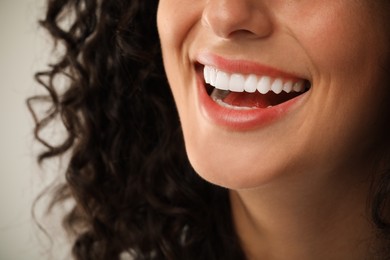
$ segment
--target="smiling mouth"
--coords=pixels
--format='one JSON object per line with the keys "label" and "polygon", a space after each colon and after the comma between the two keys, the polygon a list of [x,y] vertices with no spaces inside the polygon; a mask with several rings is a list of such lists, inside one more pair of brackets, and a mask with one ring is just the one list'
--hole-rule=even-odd
{"label": "smiling mouth", "polygon": [[216,103],[223,107],[235,110],[249,110],[274,107],[293,99],[305,93],[312,87],[308,80],[295,78],[291,78],[273,77],[265,75],[230,73],[223,71],[211,66],[205,65],[203,68],[203,75],[207,93]]}

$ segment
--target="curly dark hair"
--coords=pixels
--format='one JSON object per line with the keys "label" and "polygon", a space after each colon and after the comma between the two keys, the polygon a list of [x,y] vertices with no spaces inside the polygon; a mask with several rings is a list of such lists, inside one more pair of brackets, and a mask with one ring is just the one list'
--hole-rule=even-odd
{"label": "curly dark hair", "polygon": [[[39,157],[39,161],[59,156],[70,150],[72,155],[66,171],[66,184],[60,187],[54,197],[54,204],[73,196],[77,204],[64,220],[65,227],[78,235],[73,247],[73,254],[76,259],[119,259],[120,254],[127,251],[137,259],[244,259],[232,227],[228,191],[207,183],[195,174],[186,157],[177,112],[163,70],[155,19],[158,0],[49,0],[45,19],[40,24],[48,30],[57,43],[65,47],[65,51],[56,63],[51,65],[48,71],[37,73],[36,78],[49,92],[48,97],[38,96],[29,99],[29,106],[33,113],[36,122],[35,137],[48,148]],[[41,131],[59,115],[68,133],[60,145],[52,145],[41,137]],[[34,110],[34,103],[50,99],[53,108],[41,119]],[[59,76],[66,77],[68,85],[65,91],[60,92],[54,83]],[[75,17],[70,22],[68,17]]]}
{"label": "curly dark hair", "polygon": [[[40,23],[65,50],[49,70],[35,74],[38,82],[45,87],[49,95],[29,98],[28,104],[36,122],[35,137],[47,148],[38,158],[40,162],[70,152],[71,156],[66,172],[66,183],[61,185],[53,199],[55,205],[72,197],[76,202],[75,206],[64,218],[65,227],[77,234],[73,247],[73,254],[76,259],[119,259],[122,252],[128,252],[136,259],[246,259],[232,224],[228,191],[205,182],[192,169],[186,156],[180,125],[175,105],[164,74],[156,24],[157,0],[49,0],[45,17]],[[373,222],[385,235],[390,233],[390,226],[384,215],[390,188],[390,179],[386,173],[376,190],[372,203]],[[41,136],[42,130],[59,116],[68,134],[61,143],[56,145],[51,144]],[[35,104],[48,100],[53,106],[43,118],[33,109]],[[61,91],[56,84],[57,77],[66,77],[66,89]]]}

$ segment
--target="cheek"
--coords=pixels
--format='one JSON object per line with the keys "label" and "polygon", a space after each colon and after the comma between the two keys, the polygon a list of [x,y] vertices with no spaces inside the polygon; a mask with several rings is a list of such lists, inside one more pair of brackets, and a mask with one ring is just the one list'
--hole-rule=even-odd
{"label": "cheek", "polygon": [[306,47],[306,50],[309,54],[315,67],[314,71],[319,73],[318,76],[323,77],[327,80],[332,80],[336,77],[352,76],[350,75],[352,74],[358,75],[368,68],[362,64],[368,64],[372,57],[377,58],[377,54],[371,48],[374,43],[375,36],[370,39],[368,34],[364,35],[360,32],[356,30],[347,28],[343,25],[329,25],[322,23],[323,28],[317,32],[310,33],[310,31],[306,31],[303,37],[303,43]]}
{"label": "cheek", "polygon": [[389,30],[379,26],[383,23],[378,15],[374,15],[374,11],[362,7],[363,4],[351,1],[340,1],[330,4],[317,15],[308,14],[301,17],[301,21],[305,26],[293,24],[298,38],[311,60],[313,75],[313,89],[312,106],[317,108],[313,122],[318,118],[322,118],[324,123],[328,122],[328,126],[321,124],[326,128],[334,128],[328,129],[329,133],[333,133],[336,142],[356,140],[357,136],[368,138],[380,120],[384,120],[383,111],[389,111],[385,101],[389,96],[389,79],[388,74],[383,68],[389,65]]}
{"label": "cheek", "polygon": [[[182,47],[184,40],[186,40],[191,29],[197,23],[199,19],[200,9],[199,3],[195,4],[188,0],[160,0],[158,8],[157,17],[157,25],[161,43],[163,48],[170,48],[178,50]],[[188,8],[189,5],[192,8]]]}
{"label": "cheek", "polygon": [[362,64],[366,64],[373,55],[377,55],[375,48],[383,50],[383,46],[376,46],[379,42],[383,41],[383,31],[379,32],[375,28],[380,24],[384,22],[379,19],[378,11],[359,1],[349,0],[343,1],[308,1],[301,6],[287,10],[280,19],[286,24],[293,35],[299,42],[312,61],[314,67],[314,71],[325,76],[338,74],[344,71],[353,71],[356,73],[363,68]]}
{"label": "cheek", "polygon": [[[157,17],[157,23],[161,46],[165,71],[171,88],[180,112],[187,91],[185,86],[190,85],[191,80],[192,66],[188,57],[189,49],[188,43],[190,43],[193,36],[191,33],[194,26],[198,23],[200,11],[198,4],[193,4],[188,0],[161,0],[159,3]],[[187,8],[190,4],[192,8]]]}

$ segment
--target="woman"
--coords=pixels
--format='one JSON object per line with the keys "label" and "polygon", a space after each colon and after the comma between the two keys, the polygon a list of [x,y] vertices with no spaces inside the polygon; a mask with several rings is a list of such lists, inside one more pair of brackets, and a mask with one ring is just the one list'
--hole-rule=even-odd
{"label": "woman", "polygon": [[[74,208],[64,220],[76,236],[73,252],[76,259],[118,259],[121,253],[127,252],[136,259],[390,259],[388,213],[389,173],[388,147],[389,111],[390,25],[387,18],[390,8],[389,1],[350,0],[332,1],[313,0],[293,1],[244,0],[240,1],[219,0],[199,1],[180,0],[142,1],[99,1],[49,0],[46,17],[42,24],[56,40],[65,46],[65,53],[49,71],[38,74],[38,79],[49,90],[53,111],[37,123],[36,137],[49,148],[40,156],[41,160],[71,152],[71,158],[66,173],[67,183],[60,187],[54,200],[59,203],[69,197],[77,201]],[[69,132],[67,138],[57,147],[39,137],[40,130],[58,115]],[[64,92],[59,91],[53,80],[62,75],[68,76],[69,86]],[[68,27],[61,22],[64,17],[74,18]],[[29,100],[31,106],[42,97]]]}

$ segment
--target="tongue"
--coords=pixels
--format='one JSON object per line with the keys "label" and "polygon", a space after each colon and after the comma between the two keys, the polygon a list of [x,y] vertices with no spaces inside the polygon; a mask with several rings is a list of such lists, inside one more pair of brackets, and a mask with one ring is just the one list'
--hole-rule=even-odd
{"label": "tongue", "polygon": [[272,92],[268,92],[267,94],[262,94],[258,92],[253,93],[241,92],[230,92],[223,100],[223,102],[233,106],[241,107],[258,108],[266,108],[270,106],[274,106],[280,104],[293,98],[299,95],[301,93],[287,93],[283,92],[279,94],[276,94]]}
{"label": "tongue", "polygon": [[270,101],[265,97],[268,95],[264,95],[258,92],[253,93],[241,92],[230,92],[223,100],[223,102],[233,106],[241,107],[258,108],[265,108],[271,105]]}

